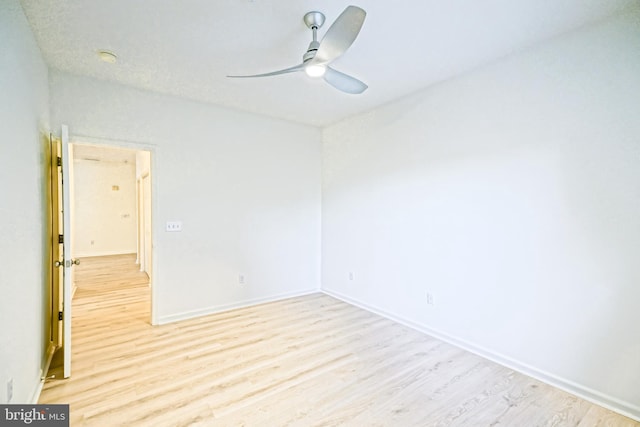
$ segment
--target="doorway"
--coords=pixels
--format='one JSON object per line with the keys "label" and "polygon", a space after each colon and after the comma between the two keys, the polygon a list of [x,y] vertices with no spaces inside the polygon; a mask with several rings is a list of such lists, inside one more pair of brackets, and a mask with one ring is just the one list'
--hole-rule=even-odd
{"label": "doorway", "polygon": [[[76,308],[75,293],[83,279],[83,273],[89,272],[90,279],[88,292],[94,294],[107,290],[106,286],[124,283],[123,287],[117,287],[109,295],[111,305],[123,305],[129,303],[127,285],[138,288],[143,282],[148,290],[145,303],[149,309],[144,323],[153,324],[152,270],[153,248],[152,225],[152,151],[133,143],[70,141],[63,136],[61,141],[52,143],[51,147],[61,147],[56,165],[56,155],[51,153],[50,183],[65,181],[62,192],[67,194],[70,205],[63,210],[52,203],[59,198],[53,191],[50,198],[52,214],[58,211],[65,219],[64,242],[72,243],[65,257],[75,265],[73,269],[77,274],[71,274],[71,285],[64,290],[65,307]],[[58,348],[49,367],[49,377],[62,378],[68,376],[70,371],[70,356],[71,322],[64,329],[64,337],[59,338],[62,342],[52,340],[60,318],[55,316],[55,292],[61,285],[52,283],[52,303],[48,314],[52,318],[51,333],[52,348]],[[62,180],[57,175],[62,170],[69,175]],[[56,248],[57,239],[52,239],[52,253]],[[135,264],[135,271],[123,264]],[[66,311],[65,318],[71,318],[70,311]],[[60,372],[64,364],[64,375]],[[103,299],[98,305],[106,304]],[[56,266],[63,262],[55,262]]]}
{"label": "doorway", "polygon": [[73,192],[71,209],[72,233],[74,258],[88,258],[113,257],[132,255],[139,270],[147,275],[151,287],[152,265],[152,188],[151,151],[111,145],[99,145],[80,142],[73,142]]}

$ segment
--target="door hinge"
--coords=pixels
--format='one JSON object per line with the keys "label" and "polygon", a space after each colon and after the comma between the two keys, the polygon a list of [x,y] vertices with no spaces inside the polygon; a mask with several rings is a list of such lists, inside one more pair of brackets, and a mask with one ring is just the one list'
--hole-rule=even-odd
{"label": "door hinge", "polygon": [[61,167],[62,165],[62,159],[61,157],[57,157],[57,166]]}
{"label": "door hinge", "polygon": [[61,233],[58,237],[58,244],[63,244],[64,242],[64,235],[61,235]]}
{"label": "door hinge", "polygon": [[58,320],[61,321],[63,320],[63,313],[61,310],[58,314]]}

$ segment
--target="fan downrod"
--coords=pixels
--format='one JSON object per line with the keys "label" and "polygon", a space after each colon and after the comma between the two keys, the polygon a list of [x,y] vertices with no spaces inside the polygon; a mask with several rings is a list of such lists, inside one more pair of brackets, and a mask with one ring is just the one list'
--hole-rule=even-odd
{"label": "fan downrod", "polygon": [[325,15],[322,13],[317,11],[313,11],[305,14],[303,19],[306,25],[309,29],[313,29],[314,27],[317,29],[321,28],[325,21]]}

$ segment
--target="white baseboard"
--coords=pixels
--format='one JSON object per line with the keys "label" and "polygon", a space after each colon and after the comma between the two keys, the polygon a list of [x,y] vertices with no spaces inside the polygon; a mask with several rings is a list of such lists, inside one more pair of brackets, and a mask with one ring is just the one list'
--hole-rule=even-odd
{"label": "white baseboard", "polygon": [[379,315],[418,331],[434,337],[455,346],[548,384],[637,421],[640,421],[640,407],[569,380],[531,366],[459,338],[412,321],[401,316],[362,302],[336,291],[321,288],[321,292],[350,304]]}
{"label": "white baseboard", "polygon": [[239,301],[232,303],[209,307],[201,309],[164,316],[160,316],[157,324],[161,325],[194,318],[212,314],[219,313],[231,310],[255,305],[263,303],[271,302],[309,294],[321,292],[316,288],[299,291],[279,294],[262,297]]}
{"label": "white baseboard", "polygon": [[32,394],[30,401],[31,404],[38,404],[39,399],[40,395],[45,383],[45,379],[41,379],[37,384],[33,393]]}
{"label": "white baseboard", "polygon": [[36,385],[30,399],[30,403],[37,404],[39,400],[40,395],[46,380],[46,376],[50,366],[53,357],[55,352],[55,347],[52,342],[50,342],[47,349],[40,371],[40,381]]}
{"label": "white baseboard", "polygon": [[52,360],[56,349],[54,344],[52,343],[54,342],[49,342],[43,365],[41,369],[41,380],[45,380]]}

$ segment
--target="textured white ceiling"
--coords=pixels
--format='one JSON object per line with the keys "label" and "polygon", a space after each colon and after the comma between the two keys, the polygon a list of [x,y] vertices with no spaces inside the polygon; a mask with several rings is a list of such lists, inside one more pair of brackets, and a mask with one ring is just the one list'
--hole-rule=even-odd
{"label": "textured white ceiling", "polygon": [[[383,104],[519,50],[621,11],[639,0],[425,0],[417,1],[361,0],[353,3],[365,9],[368,15],[359,37],[346,54],[333,64],[334,68],[357,77],[370,86],[363,95],[346,95],[301,73],[256,79],[228,79],[226,74],[252,74],[272,71],[299,64],[312,36],[301,19],[307,11],[318,10],[326,14],[327,22],[320,32],[320,36],[349,3],[335,0],[214,0],[22,0],[22,4],[47,63],[54,68],[160,92],[317,126],[324,126]],[[115,65],[99,61],[96,52],[99,48],[117,52],[119,60]]]}

